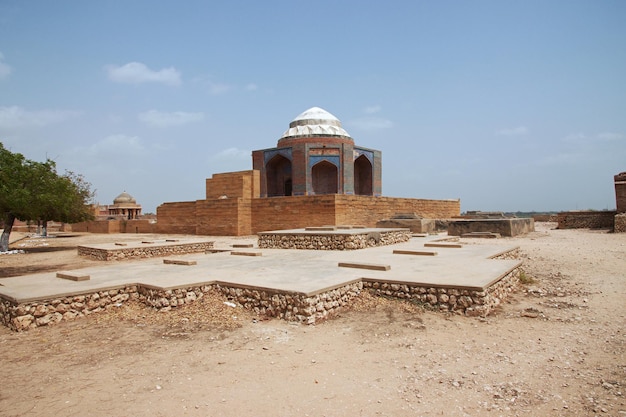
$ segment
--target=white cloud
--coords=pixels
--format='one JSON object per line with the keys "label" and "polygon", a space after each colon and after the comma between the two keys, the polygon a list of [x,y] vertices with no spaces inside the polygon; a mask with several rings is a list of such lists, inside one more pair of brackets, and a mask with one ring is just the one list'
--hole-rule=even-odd
{"label": "white cloud", "polygon": [[109,79],[115,82],[135,84],[149,82],[162,83],[168,85],[176,86],[181,84],[181,77],[180,72],[173,67],[166,68],[156,71],[152,70],[142,63],[138,62],[131,62],[121,66],[110,65],[106,67]]}
{"label": "white cloud", "polygon": [[139,120],[148,126],[160,128],[165,127],[178,126],[200,121],[204,119],[204,113],[200,112],[194,112],[196,113],[178,111],[176,112],[162,112],[155,110],[148,110],[150,111],[143,112],[138,115]]}
{"label": "white cloud", "polygon": [[364,109],[364,112],[367,114],[374,114],[380,112],[380,111],[382,108],[381,106],[377,105],[373,106],[369,106]]}
{"label": "white cloud", "polygon": [[519,126],[517,127],[511,128],[507,128],[496,131],[496,135],[503,136],[518,136],[525,135],[529,133],[529,129],[525,126]]}
{"label": "white cloud", "polygon": [[250,83],[245,86],[246,90],[251,91],[255,91],[259,88],[258,87],[257,85],[253,83]]}
{"label": "white cloud", "polygon": [[8,77],[12,71],[12,69],[9,65],[4,62],[4,56],[0,51],[0,79],[2,79]]}
{"label": "white cloud", "polygon": [[354,119],[348,123],[348,125],[357,129],[362,130],[368,131],[375,130],[393,128],[393,122],[385,118],[369,117],[364,118]]}
{"label": "white cloud", "polygon": [[38,127],[44,126],[56,123],[60,123],[78,116],[80,112],[68,110],[49,110],[29,111],[18,106],[12,106],[10,107],[0,107],[0,128]]}

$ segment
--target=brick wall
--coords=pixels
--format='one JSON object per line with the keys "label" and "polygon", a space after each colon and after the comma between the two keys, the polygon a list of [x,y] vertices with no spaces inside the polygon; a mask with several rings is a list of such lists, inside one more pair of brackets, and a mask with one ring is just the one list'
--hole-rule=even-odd
{"label": "brick wall", "polygon": [[197,201],[197,205],[196,234],[202,235],[235,236],[247,235],[252,234],[251,229],[251,200],[242,198],[234,199],[229,199]]}
{"label": "brick wall", "polygon": [[197,221],[196,216],[196,201],[186,202],[165,203],[157,207],[157,218],[156,233],[185,234],[195,234]]}
{"label": "brick wall", "polygon": [[370,227],[375,227],[377,222],[384,219],[388,219],[399,213],[415,213],[419,216],[425,218],[438,219],[449,218],[460,215],[460,200],[435,200],[387,197],[357,196],[353,196],[337,195],[337,224],[358,224]]}
{"label": "brick wall", "polygon": [[251,211],[251,217],[252,221],[251,230],[252,233],[275,230],[299,228],[310,226],[334,225],[336,221],[335,214],[335,195],[317,195],[319,196],[278,197],[258,199],[252,200]]}
{"label": "brick wall", "polygon": [[260,172],[256,170],[225,173],[215,174],[210,179],[206,179],[206,200],[217,199],[224,196],[230,198],[258,198],[260,194],[260,187],[259,178]]}

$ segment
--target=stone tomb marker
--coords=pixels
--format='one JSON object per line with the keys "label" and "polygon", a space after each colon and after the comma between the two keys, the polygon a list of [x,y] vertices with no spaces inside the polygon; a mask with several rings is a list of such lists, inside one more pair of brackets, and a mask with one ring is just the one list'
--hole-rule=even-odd
{"label": "stone tomb marker", "polygon": [[79,273],[81,272],[65,271],[61,271],[56,273],[56,277],[59,278],[66,279],[74,281],[85,281],[90,280],[90,275],[84,274]]}
{"label": "stone tomb marker", "polygon": [[346,262],[339,262],[338,267],[356,268],[363,269],[383,271],[387,271],[391,269],[391,265],[379,264],[360,263]]}

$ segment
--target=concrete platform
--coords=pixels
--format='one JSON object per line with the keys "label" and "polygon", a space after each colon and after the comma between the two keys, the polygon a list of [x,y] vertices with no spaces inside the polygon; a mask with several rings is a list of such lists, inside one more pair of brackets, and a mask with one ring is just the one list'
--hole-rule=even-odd
{"label": "concrete platform", "polygon": [[[0,279],[0,300],[11,306],[136,286],[141,286],[162,291],[211,285],[226,288],[240,288],[277,293],[290,293],[306,298],[332,291],[350,284],[364,282],[410,286],[414,288],[453,290],[458,292],[471,291],[481,294],[521,265],[521,260],[491,259],[497,256],[515,251],[518,247],[501,245],[466,245],[460,248],[438,250],[438,256],[410,256],[394,254],[394,250],[418,252],[424,251],[425,244],[442,238],[437,236],[416,237],[405,243],[348,251],[329,251],[290,249],[258,249],[262,256],[231,256],[231,250],[210,253],[179,255],[176,259],[185,261],[187,267],[165,264],[161,258],[109,263],[100,266],[71,271],[91,278],[85,282],[57,278],[55,272]],[[389,271],[339,267],[338,263],[390,265]]]}

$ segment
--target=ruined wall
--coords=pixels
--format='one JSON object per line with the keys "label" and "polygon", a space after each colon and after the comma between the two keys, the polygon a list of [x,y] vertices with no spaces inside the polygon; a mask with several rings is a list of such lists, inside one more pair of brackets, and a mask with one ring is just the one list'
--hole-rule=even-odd
{"label": "ruined wall", "polygon": [[558,213],[557,219],[558,223],[557,229],[568,229],[583,228],[600,229],[604,228],[613,229],[615,213],[615,211],[570,211]]}

